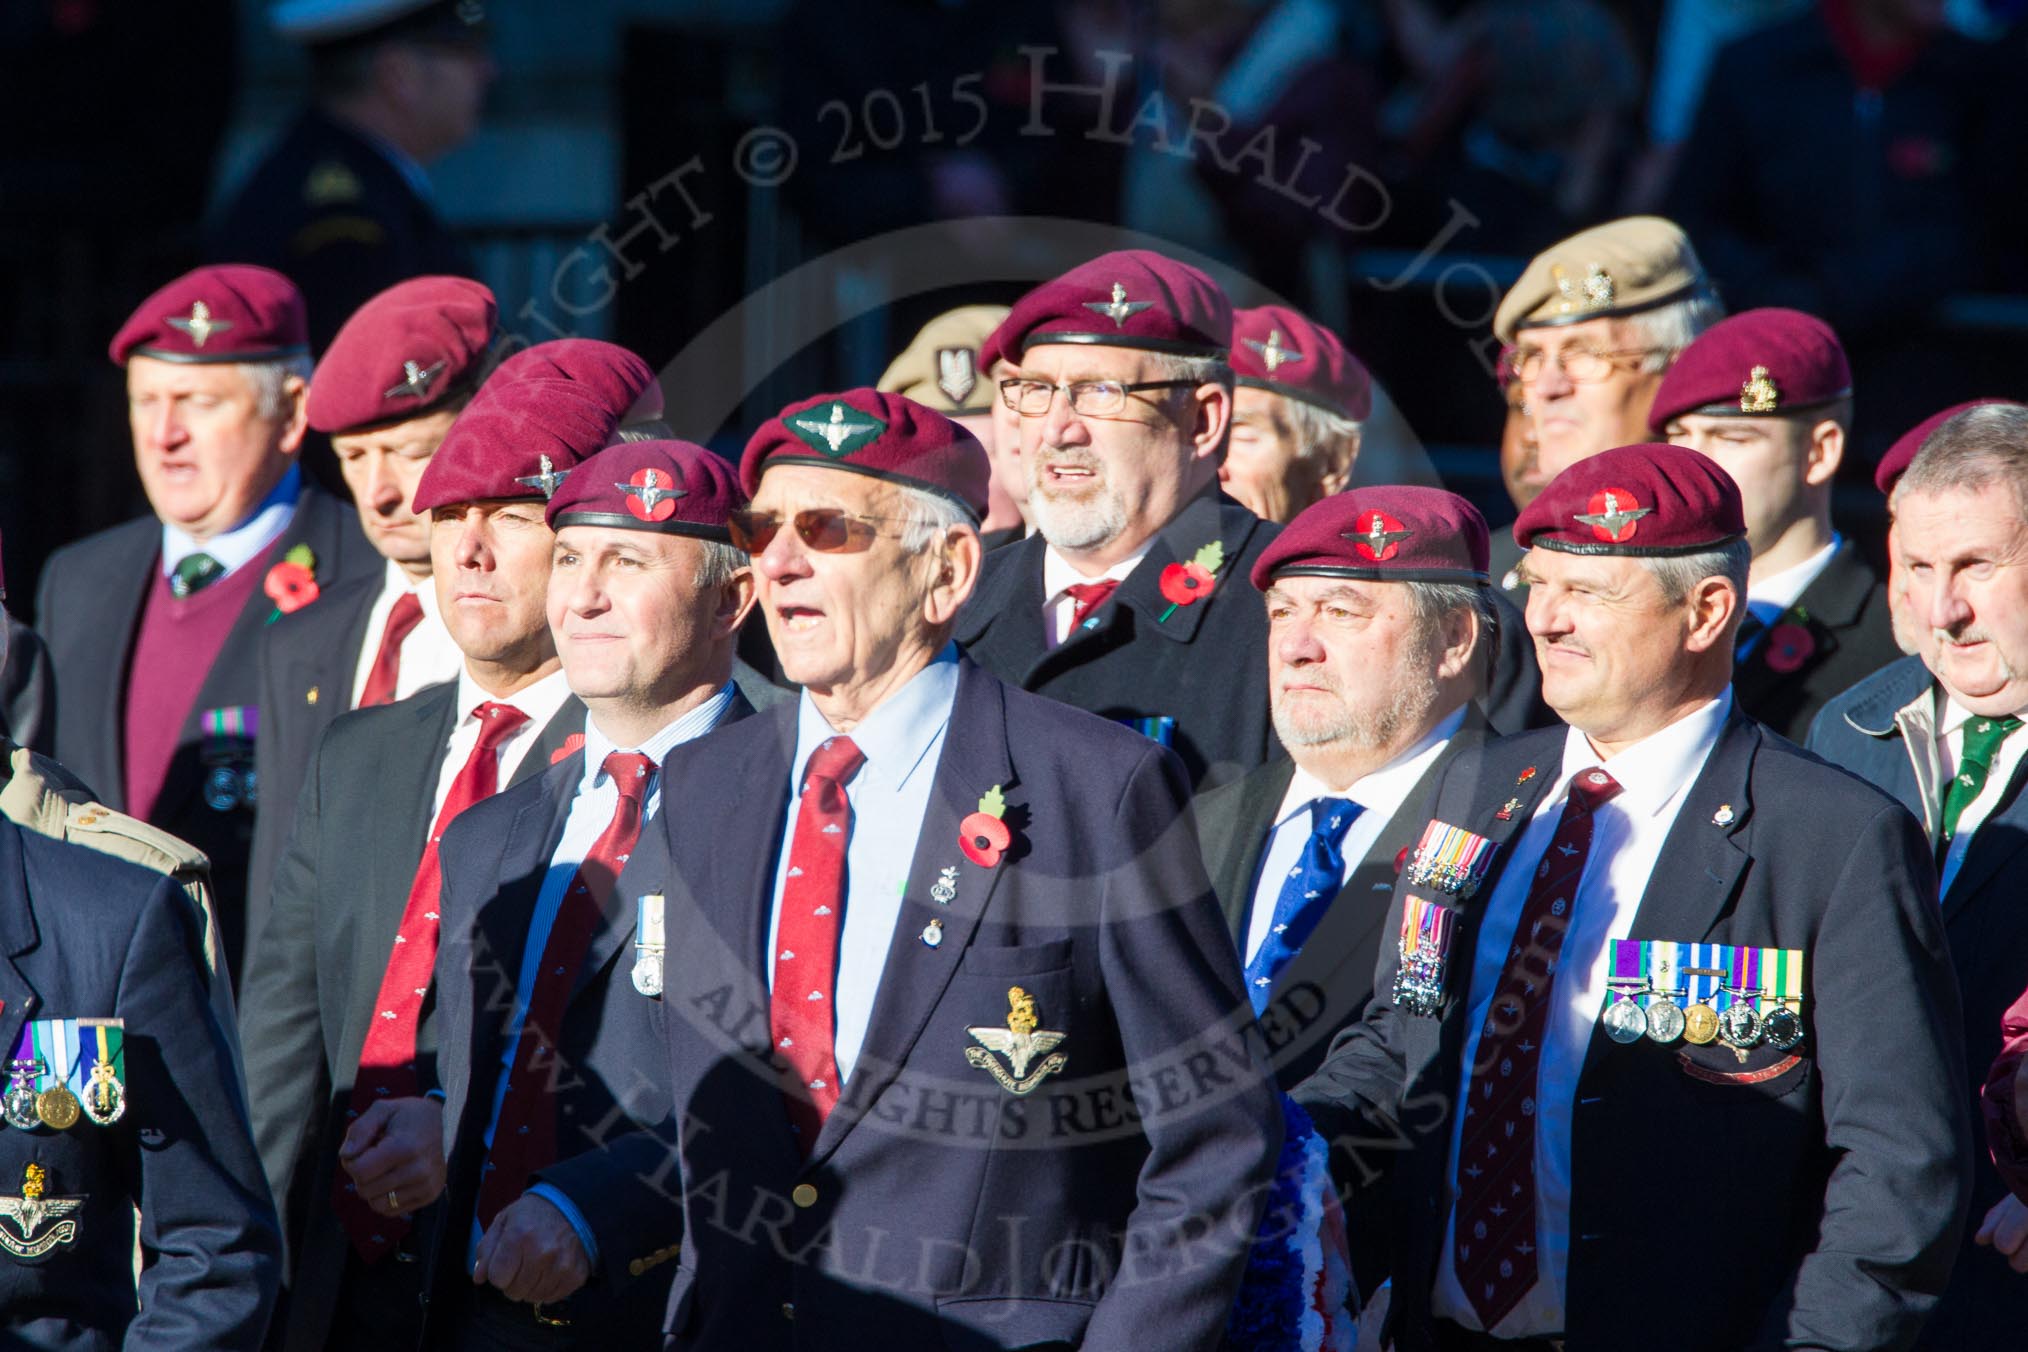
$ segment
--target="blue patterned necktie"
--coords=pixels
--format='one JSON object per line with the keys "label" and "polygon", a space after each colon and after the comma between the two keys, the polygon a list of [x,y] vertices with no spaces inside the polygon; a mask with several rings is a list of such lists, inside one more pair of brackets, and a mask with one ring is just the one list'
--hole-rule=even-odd
{"label": "blue patterned necktie", "polygon": [[1290,870],[1275,903],[1272,926],[1245,971],[1248,993],[1257,1017],[1267,1007],[1275,978],[1300,950],[1342,886],[1345,865],[1341,846],[1347,831],[1363,810],[1362,805],[1343,799],[1326,797],[1313,800],[1310,806],[1312,825],[1310,835],[1295,865]]}

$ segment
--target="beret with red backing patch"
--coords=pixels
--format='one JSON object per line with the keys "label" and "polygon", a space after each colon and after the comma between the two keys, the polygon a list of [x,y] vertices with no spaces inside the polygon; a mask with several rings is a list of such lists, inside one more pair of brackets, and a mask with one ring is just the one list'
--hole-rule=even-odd
{"label": "beret with red backing patch", "polygon": [[1362,421],[1371,413],[1372,397],[1370,373],[1332,331],[1292,309],[1275,305],[1235,311],[1230,359],[1238,385],[1264,389],[1306,402],[1351,421]]}
{"label": "beret with red backing patch", "polygon": [[1909,467],[1927,439],[1955,416],[1975,407],[2014,402],[2004,399],[1989,397],[1967,401],[1942,410],[1921,421],[1896,440],[1883,455],[1874,470],[1874,481],[1877,489],[1884,495],[1891,493],[1896,483]]}
{"label": "beret with red backing patch", "polygon": [[816,465],[874,477],[935,493],[962,507],[976,523],[985,517],[990,468],[984,449],[972,433],[949,418],[901,395],[860,388],[792,403],[758,429],[747,444],[741,462],[741,482],[749,496],[755,494],[765,469],[776,464]]}
{"label": "beret with red backing patch", "polygon": [[299,289],[283,274],[255,265],[225,264],[200,267],[171,281],[141,302],[109,344],[110,360],[122,366],[134,355],[185,363],[278,361],[309,354],[306,306]]}
{"label": "beret with red backing patch", "polygon": [[1672,419],[1687,414],[1715,416],[1788,416],[1816,409],[1852,394],[1852,373],[1844,350],[1831,326],[1816,317],[1793,309],[1761,308],[1731,316],[1706,330],[1678,355],[1659,386],[1649,414],[1649,428],[1659,434]]}
{"label": "beret with red backing patch", "polygon": [[1567,553],[1652,557],[1684,555],[1716,549],[1746,536],[1741,496],[1735,482],[1713,461],[1695,450],[1655,442],[1613,448],[1564,469],[1523,511],[1513,527],[1515,541],[1524,548],[1545,548]]}
{"label": "beret with red backing patch", "polygon": [[575,466],[608,445],[618,425],[617,414],[579,383],[555,378],[535,378],[502,383],[490,378],[457,418],[425,470],[415,492],[413,510],[419,513],[454,503],[494,500],[549,501]]}
{"label": "beret with red backing patch", "polygon": [[702,446],[676,439],[614,444],[581,461],[549,500],[547,519],[552,529],[575,525],[637,530],[730,542],[728,516],[747,501],[729,461]]}
{"label": "beret with red backing patch", "polygon": [[327,435],[403,421],[430,411],[469,391],[483,372],[497,317],[496,299],[487,287],[469,279],[451,276],[424,276],[403,281],[371,298],[344,322],[317,365],[306,408],[310,427]]}
{"label": "beret with red backing patch", "polygon": [[1128,250],[1106,254],[1038,286],[1021,298],[982,351],[982,365],[989,356],[1019,359],[1028,348],[1051,343],[1084,344],[1140,349],[1184,356],[1226,358],[1232,345],[1232,306],[1219,285],[1199,269],[1147,250]]}
{"label": "beret with red backing patch", "polygon": [[1489,579],[1489,529],[1480,512],[1462,497],[1444,490],[1414,485],[1384,485],[1358,488],[1332,495],[1299,513],[1256,560],[1250,575],[1255,588],[1264,591],[1276,577],[1295,575],[1333,577],[1375,581],[1429,582],[1485,585]]}
{"label": "beret with red backing patch", "polygon": [[518,380],[533,377],[553,377],[582,383],[611,407],[622,425],[661,417],[664,411],[663,395],[653,370],[643,358],[623,347],[600,340],[571,338],[534,344],[503,359],[491,380]]}

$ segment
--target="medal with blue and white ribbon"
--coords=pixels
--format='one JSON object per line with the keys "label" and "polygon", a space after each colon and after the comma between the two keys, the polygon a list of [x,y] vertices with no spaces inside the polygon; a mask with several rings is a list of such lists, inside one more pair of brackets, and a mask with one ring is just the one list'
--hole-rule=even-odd
{"label": "medal with blue and white ribbon", "polygon": [[67,1130],[78,1122],[81,1112],[79,1101],[69,1082],[76,1071],[78,1059],[78,1025],[75,1019],[39,1020],[31,1025],[37,1055],[46,1068],[45,1083],[36,1096],[36,1113],[40,1122],[54,1130]]}
{"label": "medal with blue and white ribbon", "polygon": [[1687,946],[1687,954],[1679,968],[1686,994],[1684,1039],[1695,1045],[1707,1045],[1716,1040],[1719,1030],[1717,1002],[1721,982],[1729,975],[1730,951],[1726,946],[1713,944],[1693,944]]}

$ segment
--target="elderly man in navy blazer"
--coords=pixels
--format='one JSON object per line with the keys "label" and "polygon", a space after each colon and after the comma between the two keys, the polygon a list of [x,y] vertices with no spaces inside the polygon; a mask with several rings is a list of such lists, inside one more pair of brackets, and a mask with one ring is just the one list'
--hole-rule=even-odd
{"label": "elderly man in navy blazer", "polygon": [[[619,1298],[546,1305],[597,1256],[597,1238],[567,1197],[531,1180],[539,1169],[600,1146],[626,1125],[657,1126],[670,1112],[663,1043],[633,982],[636,903],[614,885],[633,855],[660,855],[652,819],[662,805],[660,765],[675,747],[753,713],[732,680],[736,633],[754,603],[748,558],[729,543],[728,514],[746,501],[733,466],[707,449],[684,442],[654,441],[607,448],[575,468],[547,507],[557,542],[546,607],[566,678],[589,711],[577,749],[542,773],[463,813],[444,839],[444,942],[437,959],[448,1191],[433,1267],[426,1346],[505,1345],[537,1335],[556,1347],[640,1346],[660,1329],[672,1267],[623,1260]],[[551,1249],[559,1210],[581,1242]]]}
{"label": "elderly man in navy blazer", "polygon": [[541,1173],[591,1224],[601,1281],[675,1251],[664,1344],[672,1348],[1072,1347],[1215,1346],[1224,1328],[1283,1132],[1237,967],[1198,857],[1184,774],[1172,753],[1105,721],[1010,688],[957,655],[950,634],[978,579],[988,463],[974,437],[901,396],[857,390],[793,404],[754,435],[742,463],[753,506],[734,518],[734,539],[754,555],[761,607],[800,701],[680,748],[663,766],[668,866],[656,871],[670,951],[657,1016],[666,1033],[676,1147],[648,1132]]}
{"label": "elderly man in navy blazer", "polygon": [[1546,698],[1570,726],[1506,739],[1452,763],[1398,887],[1402,932],[1376,983],[1385,991],[1296,1096],[1333,1140],[1340,1179],[1358,1188],[1352,1222],[1395,1226],[1390,1336],[1399,1349],[1899,1349],[1911,1346],[1944,1285],[1960,1241],[1969,1173],[1969,1122],[1957,1006],[1924,834],[1902,806],[1775,736],[1736,709],[1729,681],[1750,556],[1738,487],[1713,462],[1683,447],[1639,445],[1606,451],[1565,469],[1515,523]]}
{"label": "elderly man in navy blazer", "polygon": [[[2028,802],[2021,794],[2028,739],[2019,729],[2028,707],[2028,493],[2028,407],[1997,403],[1958,412],[1929,435],[1892,490],[1892,547],[1918,653],[1883,669],[1826,705],[1810,731],[1809,748],[1894,796],[1925,823],[1940,864],[1940,907],[1965,1013],[1958,1035],[1975,1085],[2001,1050],[2002,1015],[2028,982],[2028,913],[2021,905],[2020,871],[2028,841]],[[1977,1152],[1971,1212],[1973,1228],[1991,1212],[1983,1238],[1999,1249],[1967,1245],[1925,1341],[1936,1348],[2012,1348],[2028,1325],[2028,1282],[2006,1261],[2028,1262],[2021,1229],[2022,1214],[1983,1151]],[[1999,1148],[2003,1162],[2017,1155],[2006,1132]]]}

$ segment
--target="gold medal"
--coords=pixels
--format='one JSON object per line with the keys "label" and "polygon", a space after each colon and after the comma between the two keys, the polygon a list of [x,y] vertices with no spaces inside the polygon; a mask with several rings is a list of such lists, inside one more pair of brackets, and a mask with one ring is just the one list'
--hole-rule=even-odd
{"label": "gold medal", "polygon": [[55,1130],[65,1130],[76,1124],[80,1116],[80,1106],[76,1097],[66,1085],[59,1084],[36,1095],[36,1113],[42,1123]]}
{"label": "gold medal", "polygon": [[1685,1011],[1685,1023],[1683,1035],[1687,1042],[1698,1045],[1707,1045],[1716,1039],[1719,1026],[1718,1014],[1708,1003],[1699,1002],[1690,1005]]}

